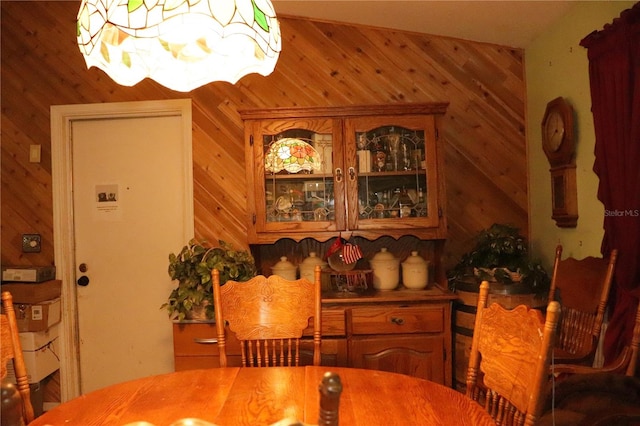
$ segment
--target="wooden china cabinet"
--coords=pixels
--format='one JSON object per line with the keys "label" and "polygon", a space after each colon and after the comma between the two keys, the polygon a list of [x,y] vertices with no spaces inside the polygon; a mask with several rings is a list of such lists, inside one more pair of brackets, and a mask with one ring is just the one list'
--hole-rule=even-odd
{"label": "wooden china cabinet", "polygon": [[[396,238],[409,234],[424,239],[444,239],[446,235],[443,156],[438,130],[439,119],[446,110],[447,103],[397,104],[370,106],[291,108],[239,111],[245,123],[246,155],[248,187],[254,189],[248,192],[249,244],[271,244],[282,238],[297,240],[310,237],[324,242],[342,232],[372,240],[384,235]],[[288,144],[298,144],[296,152]]]}
{"label": "wooden china cabinet", "polygon": [[[451,301],[456,297],[446,289],[446,278],[440,262],[447,233],[443,161],[443,151],[439,134],[439,123],[448,103],[421,103],[366,106],[287,108],[239,111],[245,123],[246,160],[248,187],[248,239],[260,272],[266,275],[283,254],[296,264],[312,250],[321,253],[338,235],[356,240],[363,250],[364,261],[384,246],[403,260],[415,249],[430,262],[429,285],[425,290],[406,290],[402,285],[396,290],[363,295],[334,294],[330,291],[323,294],[322,327],[322,365],[378,369],[417,376],[448,385],[452,383]],[[176,324],[174,328],[174,345],[177,369],[218,366],[214,324]]]}

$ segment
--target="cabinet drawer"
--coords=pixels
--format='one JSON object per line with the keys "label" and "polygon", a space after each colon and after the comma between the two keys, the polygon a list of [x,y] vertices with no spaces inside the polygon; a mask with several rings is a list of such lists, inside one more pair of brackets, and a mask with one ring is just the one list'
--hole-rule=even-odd
{"label": "cabinet drawer", "polygon": [[[321,333],[323,338],[326,336],[345,336],[346,332],[345,321],[345,309],[328,309],[326,310],[322,310],[322,316]],[[304,336],[313,336],[313,327],[311,319],[310,321],[310,325],[304,332]]]}
{"label": "cabinet drawer", "polygon": [[444,309],[441,307],[410,307],[374,308],[368,307],[366,308],[353,308],[351,312],[351,325],[353,334],[391,334],[414,333],[439,333],[444,331]]}
{"label": "cabinet drawer", "polygon": [[189,356],[200,355],[211,355],[218,352],[217,348],[215,344],[217,341],[215,324],[211,323],[182,323],[184,324],[173,323],[174,356],[189,355]]}
{"label": "cabinet drawer", "polygon": [[[199,355],[210,356],[218,356],[219,352],[217,346],[217,334],[215,324],[211,323],[189,323],[183,324],[173,323],[174,356],[195,356]],[[227,332],[227,354],[240,354],[240,349],[239,344],[235,337],[232,333]]]}
{"label": "cabinet drawer", "polygon": [[322,336],[343,336],[346,334],[345,327],[345,309],[338,309],[334,310],[322,310],[322,324],[321,328],[322,332]]}
{"label": "cabinet drawer", "polygon": [[[217,335],[216,328],[214,323],[173,323],[174,347],[174,356],[218,356],[219,352],[217,346]],[[345,316],[344,309],[339,310],[330,310],[322,313],[322,338],[329,336],[345,336]],[[234,334],[227,330],[226,333],[227,355],[240,355],[240,345]],[[313,327],[308,327],[303,334],[306,336],[313,336]]]}

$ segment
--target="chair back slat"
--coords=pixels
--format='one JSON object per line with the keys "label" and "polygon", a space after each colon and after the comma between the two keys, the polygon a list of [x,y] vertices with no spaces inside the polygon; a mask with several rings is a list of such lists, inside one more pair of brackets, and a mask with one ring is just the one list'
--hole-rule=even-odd
{"label": "chair back slat", "polygon": [[589,350],[591,339],[593,335],[594,325],[597,317],[593,314],[584,312],[563,306],[562,317],[561,322],[562,326],[559,331],[558,345],[570,354],[578,354]]}
{"label": "chair back slat", "polygon": [[214,269],[212,275],[214,294],[214,304],[221,366],[227,366],[227,357],[226,332],[234,333],[241,346],[241,362],[243,366],[300,366],[300,344],[304,331],[311,323],[313,330],[313,365],[320,365],[321,325],[321,269],[317,266],[314,276],[314,284],[305,279],[290,281],[275,275],[267,277],[261,275],[244,282],[227,281],[224,285],[220,285],[218,271]]}
{"label": "chair back slat", "polygon": [[509,311],[495,302],[487,308],[489,283],[485,281],[481,284],[467,378],[467,395],[485,406],[488,413],[500,424],[515,424],[534,425],[540,415],[543,407],[543,396],[546,390],[551,355],[560,314],[559,302],[551,302],[547,307],[546,320],[540,311],[521,305]]}
{"label": "chair back slat", "polygon": [[300,339],[264,339],[262,340],[242,340],[239,342],[241,347],[242,363],[243,366],[296,366],[300,364]]}

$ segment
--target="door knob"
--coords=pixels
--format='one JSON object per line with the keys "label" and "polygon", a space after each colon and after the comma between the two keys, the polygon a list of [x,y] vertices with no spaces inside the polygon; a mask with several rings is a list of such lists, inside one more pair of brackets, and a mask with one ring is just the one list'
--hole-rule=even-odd
{"label": "door knob", "polygon": [[88,285],[90,281],[88,277],[83,275],[79,279],[78,277],[77,283],[79,286],[83,286],[83,287]]}
{"label": "door knob", "polygon": [[79,271],[83,273],[85,273],[88,269],[86,264],[85,263],[81,263],[79,266]]}

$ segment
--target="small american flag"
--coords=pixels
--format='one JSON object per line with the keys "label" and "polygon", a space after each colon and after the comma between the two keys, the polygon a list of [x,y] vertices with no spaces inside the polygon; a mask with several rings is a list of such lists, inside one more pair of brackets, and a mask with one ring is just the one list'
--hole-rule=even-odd
{"label": "small american flag", "polygon": [[350,243],[346,243],[343,247],[343,261],[347,264],[351,264],[356,262],[362,258],[362,252],[359,246]]}

